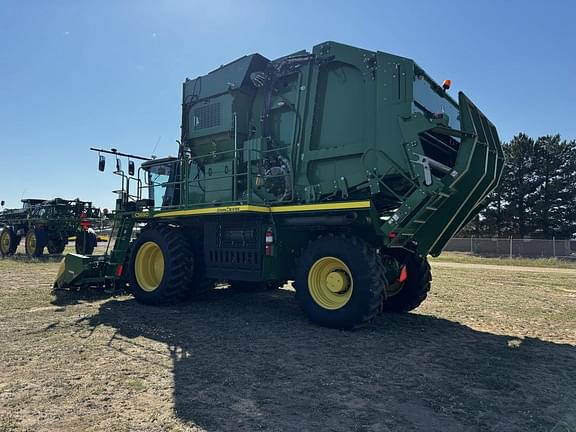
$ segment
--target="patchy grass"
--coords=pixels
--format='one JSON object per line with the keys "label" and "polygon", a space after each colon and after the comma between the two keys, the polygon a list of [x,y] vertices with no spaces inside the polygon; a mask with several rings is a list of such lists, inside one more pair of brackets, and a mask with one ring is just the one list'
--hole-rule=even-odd
{"label": "patchy grass", "polygon": [[18,422],[14,417],[7,415],[0,415],[0,432],[17,432],[19,428]]}
{"label": "patchy grass", "polygon": [[576,260],[564,260],[557,258],[518,258],[496,257],[484,257],[473,255],[467,253],[449,252],[443,252],[439,257],[430,257],[430,262],[447,262],[467,264],[480,264],[487,265],[512,266],[550,268],[552,269],[557,268],[576,269]]}
{"label": "patchy grass", "polygon": [[202,301],[161,308],[142,306],[126,295],[111,296],[95,290],[51,294],[51,284],[59,262],[0,259],[0,431],[209,431],[232,430],[298,431],[305,430],[358,431],[527,431],[576,430],[576,271],[517,267],[487,267],[481,264],[433,260],[434,286],[427,301],[412,314],[382,315],[361,331],[345,332],[317,327],[307,322],[289,289],[245,293],[221,288]]}

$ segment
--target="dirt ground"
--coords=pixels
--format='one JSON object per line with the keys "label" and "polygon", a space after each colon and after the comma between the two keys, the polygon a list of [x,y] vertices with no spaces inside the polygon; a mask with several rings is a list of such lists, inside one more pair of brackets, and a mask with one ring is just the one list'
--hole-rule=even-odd
{"label": "dirt ground", "polygon": [[53,259],[37,262],[9,259],[0,260],[0,431],[324,431],[576,431],[576,270],[526,272],[523,268],[499,268],[446,263],[433,263],[434,285],[429,299],[416,312],[404,315],[383,315],[362,330],[349,333],[310,325],[300,311],[289,288],[248,293],[221,288],[202,301],[162,308],[145,307],[126,295],[115,296],[97,291],[51,293],[51,285],[58,263]]}

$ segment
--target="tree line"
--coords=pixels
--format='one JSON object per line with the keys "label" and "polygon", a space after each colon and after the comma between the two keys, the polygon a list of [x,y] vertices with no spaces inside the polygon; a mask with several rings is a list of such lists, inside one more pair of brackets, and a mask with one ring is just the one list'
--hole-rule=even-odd
{"label": "tree line", "polygon": [[506,160],[502,179],[499,185],[487,199],[485,209],[460,231],[457,237],[487,237],[542,238],[571,238],[576,232],[576,140],[562,140],[560,135],[548,135],[534,139],[521,132],[512,138],[510,142],[502,144]]}

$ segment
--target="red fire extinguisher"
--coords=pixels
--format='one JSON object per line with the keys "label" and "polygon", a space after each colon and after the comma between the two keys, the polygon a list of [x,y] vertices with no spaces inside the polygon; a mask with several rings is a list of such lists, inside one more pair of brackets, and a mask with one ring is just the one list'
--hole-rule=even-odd
{"label": "red fire extinguisher", "polygon": [[274,236],[273,231],[271,227],[268,227],[265,233],[265,255],[268,256],[272,256],[273,254],[273,250]]}

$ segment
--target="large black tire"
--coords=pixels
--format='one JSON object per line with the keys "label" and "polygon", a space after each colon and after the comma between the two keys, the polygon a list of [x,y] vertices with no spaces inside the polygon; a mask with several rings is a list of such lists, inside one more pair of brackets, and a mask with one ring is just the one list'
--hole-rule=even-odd
{"label": "large black tire", "polygon": [[154,305],[171,304],[184,300],[192,295],[201,293],[208,288],[208,282],[203,276],[201,268],[197,264],[201,263],[195,259],[194,248],[183,232],[175,227],[158,225],[144,230],[132,245],[129,262],[129,279],[130,289],[135,298],[142,303]]}
{"label": "large black tire", "polygon": [[49,239],[47,243],[47,247],[49,254],[62,254],[65,248],[67,243],[65,239],[61,238],[56,238],[52,239]]}
{"label": "large black tire", "polygon": [[384,266],[375,248],[360,239],[355,237],[329,235],[317,239],[309,244],[298,260],[294,285],[296,292],[296,299],[310,320],[317,324],[328,327],[342,329],[354,329],[372,320],[379,312],[382,304],[386,282]]}
{"label": "large black tire", "polygon": [[383,303],[383,312],[396,312],[403,313],[408,312],[418,307],[426,298],[431,287],[432,276],[430,266],[426,258],[416,254],[401,250],[389,250],[383,252],[383,257],[391,256],[397,260],[401,266],[406,266],[407,277],[404,282],[395,281],[390,284],[390,289],[389,294]]}
{"label": "large black tire", "polygon": [[25,246],[26,254],[30,257],[41,257],[46,246],[47,242],[47,237],[46,233],[43,229],[39,228],[32,228],[27,231],[25,242]]}
{"label": "large black tire", "polygon": [[5,227],[0,232],[0,256],[10,256],[15,253],[19,243],[20,239],[14,232],[11,228]]}
{"label": "large black tire", "polygon": [[77,254],[86,255],[92,255],[93,252],[97,244],[97,238],[96,233],[91,229],[86,230],[78,230],[76,234],[75,249]]}

